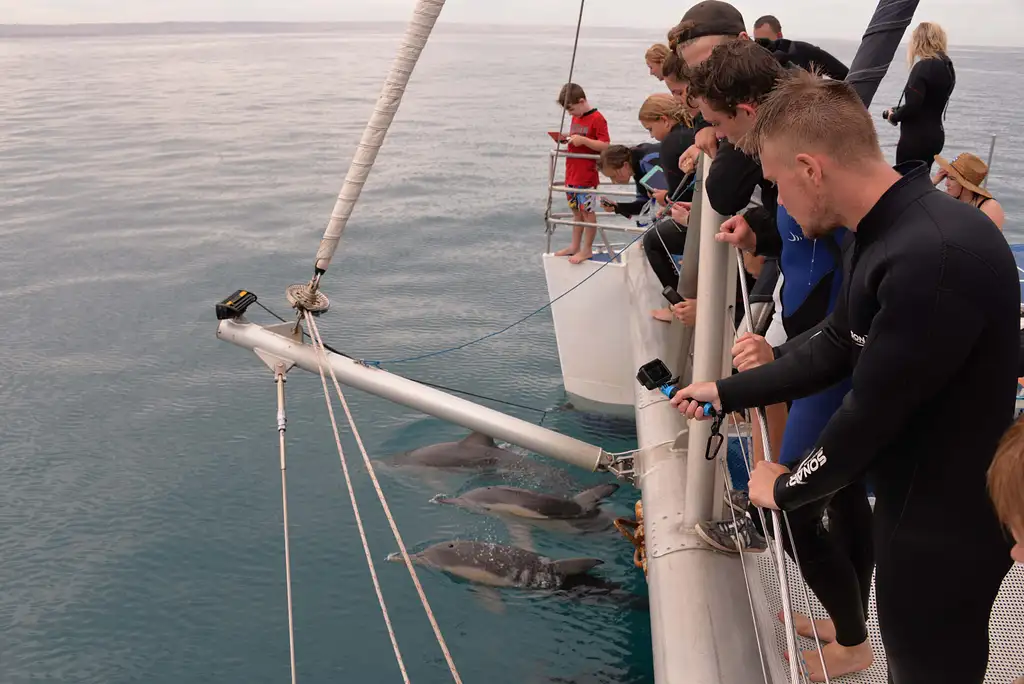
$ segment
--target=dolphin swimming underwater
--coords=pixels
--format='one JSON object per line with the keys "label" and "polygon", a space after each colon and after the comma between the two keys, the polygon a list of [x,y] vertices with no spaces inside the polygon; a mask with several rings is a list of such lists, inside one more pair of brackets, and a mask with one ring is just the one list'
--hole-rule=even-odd
{"label": "dolphin swimming underwater", "polygon": [[395,464],[445,469],[470,469],[487,470],[511,468],[521,464],[525,457],[497,446],[491,437],[473,431],[461,441],[440,443],[418,448],[395,456]]}
{"label": "dolphin swimming underwater", "polygon": [[[583,582],[578,578],[604,562],[600,559],[583,557],[555,560],[521,548],[486,542],[453,540],[435,544],[409,557],[414,563],[433,568],[475,583],[495,587],[549,590],[570,588]],[[401,556],[395,552],[386,557],[390,561],[402,561]]]}
{"label": "dolphin swimming underwater", "polygon": [[571,498],[567,498],[540,492],[508,486],[491,486],[474,489],[456,497],[435,496],[432,501],[436,503],[453,505],[468,509],[492,514],[505,518],[511,518],[558,531],[571,532],[593,532],[606,530],[612,526],[613,517],[602,512],[599,506],[602,501],[618,490],[619,484],[606,483],[586,490]]}
{"label": "dolphin swimming underwater", "polygon": [[[483,586],[481,596],[489,609],[501,609],[500,596],[493,592],[492,587],[544,590],[579,601],[612,602],[638,610],[649,610],[646,597],[634,595],[616,583],[589,574],[590,570],[604,562],[600,559],[585,557],[555,560],[521,548],[486,542],[450,540],[433,545],[409,557],[414,563],[435,569]],[[397,552],[387,555],[387,561],[402,562],[402,556]]]}
{"label": "dolphin swimming underwater", "polygon": [[493,473],[514,474],[518,480],[542,481],[547,484],[570,490],[574,485],[572,477],[567,471],[547,464],[517,452],[498,446],[492,438],[477,432],[473,432],[460,441],[439,443],[422,447],[395,455],[387,468],[415,471],[430,484],[438,489],[444,489],[444,482],[437,475],[455,473]]}

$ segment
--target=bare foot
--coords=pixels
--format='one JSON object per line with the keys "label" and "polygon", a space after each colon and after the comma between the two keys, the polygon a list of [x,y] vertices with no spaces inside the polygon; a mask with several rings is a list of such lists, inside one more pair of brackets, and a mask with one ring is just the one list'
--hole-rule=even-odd
{"label": "bare foot", "polygon": [[593,255],[592,251],[586,250],[588,251],[580,251],[573,255],[569,257],[569,262],[573,264],[579,264],[591,258]]}
{"label": "bare foot", "polygon": [[[818,638],[823,642],[831,642],[835,641],[835,628],[831,619],[820,619],[814,621],[814,625],[817,631]],[[793,613],[795,628],[798,635],[812,639],[814,638],[810,620],[807,616],[797,613]],[[776,616],[780,623],[784,623],[784,617],[781,610]]]}
{"label": "bare foot", "polygon": [[571,256],[575,254],[579,249],[578,247],[571,247],[573,246],[560,250],[553,255],[559,257],[567,256]]}
{"label": "bare foot", "polygon": [[667,322],[671,322],[673,319],[672,309],[668,308],[664,308],[660,309],[656,309],[651,311],[652,317],[660,321]]}
{"label": "bare foot", "polygon": [[873,664],[873,653],[869,639],[860,644],[852,647],[846,647],[834,642],[823,645],[824,667],[816,649],[802,651],[801,656],[811,682],[825,682],[825,667],[830,679],[865,670]]}

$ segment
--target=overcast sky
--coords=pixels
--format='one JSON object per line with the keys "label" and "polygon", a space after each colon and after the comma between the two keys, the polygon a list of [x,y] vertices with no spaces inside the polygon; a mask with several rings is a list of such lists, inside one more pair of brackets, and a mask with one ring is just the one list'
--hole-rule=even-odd
{"label": "overcast sky", "polygon": [[[290,21],[405,20],[415,0],[0,0],[0,23],[148,22],[153,21]],[[946,26],[952,44],[993,45],[1024,45],[1024,0],[921,0],[915,19],[936,21]],[[788,36],[815,38],[859,38],[875,5],[875,0],[737,0],[734,4],[741,9],[748,23],[767,12],[778,16]],[[579,0],[448,0],[442,18],[442,22],[523,24],[574,24]],[[692,0],[640,0],[631,3],[620,0],[587,0],[585,22],[589,25],[663,28],[679,19]]]}

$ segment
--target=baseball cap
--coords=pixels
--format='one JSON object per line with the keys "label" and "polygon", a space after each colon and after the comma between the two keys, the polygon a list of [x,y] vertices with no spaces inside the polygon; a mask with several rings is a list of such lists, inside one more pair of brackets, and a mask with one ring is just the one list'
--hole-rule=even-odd
{"label": "baseball cap", "polygon": [[703,0],[690,8],[670,34],[676,44],[706,36],[721,35],[738,36],[746,30],[742,14],[731,4],[718,0]]}

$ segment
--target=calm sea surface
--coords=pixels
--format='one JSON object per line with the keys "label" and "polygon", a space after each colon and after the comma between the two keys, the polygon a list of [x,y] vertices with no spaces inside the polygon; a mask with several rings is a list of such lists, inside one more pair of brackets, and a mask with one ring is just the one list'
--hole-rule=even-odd
{"label": "calm sea surface", "polygon": [[[0,315],[4,321],[0,429],[0,682],[283,682],[289,673],[273,379],[255,356],[214,339],[213,303],[237,288],[253,289],[270,307],[285,311],[284,288],[309,277],[317,242],[400,35],[400,26],[356,27],[256,33],[23,38],[0,41]],[[548,137],[560,114],[553,101],[567,70],[572,38],[566,31],[440,27],[425,53],[325,284],[335,306],[321,324],[329,342],[359,357],[384,360],[449,347],[502,327],[547,301],[540,261]],[[290,518],[299,681],[400,681],[366,568],[317,378],[296,371],[288,384]],[[645,682],[651,679],[648,614],[506,592],[504,613],[486,611],[468,586],[424,569],[421,578],[466,682]],[[948,156],[970,149],[985,157],[990,132],[1000,135],[990,187],[1008,210],[1008,235],[1019,240],[1024,194],[1019,104],[1024,98],[1024,51],[953,50],[959,81],[947,120]],[[550,317],[547,312],[486,343],[394,369],[415,377],[545,410],[565,403]],[[657,33],[584,31],[576,77],[609,120],[613,139],[638,143],[644,134],[634,116],[644,96],[663,89],[646,71],[641,54]],[[379,573],[413,682],[448,682],[447,670],[403,567],[379,562],[396,547],[360,464],[355,483]],[[438,487],[389,472],[381,477],[404,538],[416,547],[453,537],[508,541],[506,529],[491,519],[427,503]],[[353,391],[348,396],[370,453],[376,458],[464,435],[462,429]],[[605,576],[645,593],[628,546],[613,533],[582,538],[537,534],[539,549],[553,556],[600,555]],[[544,424],[615,451],[633,445],[632,426],[564,410],[547,415]],[[894,105],[907,71],[898,65],[871,109]],[[626,514],[636,493],[620,490],[613,507]],[[564,470],[575,489],[602,478]],[[483,482],[456,478],[444,484],[449,494]],[[856,44],[824,42],[848,62]],[[895,143],[897,131],[878,119],[885,141]],[[528,487],[551,488],[549,482],[526,477]],[[539,412],[508,409],[536,422]],[[350,461],[359,457],[346,436]]]}

